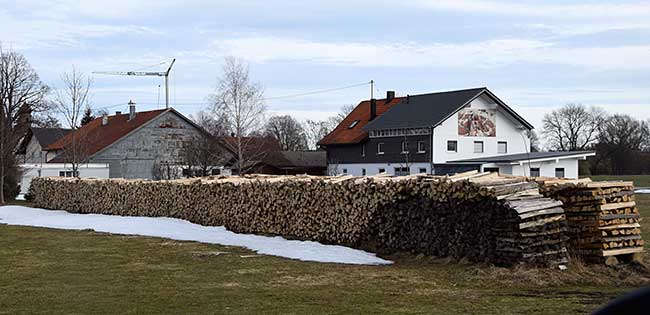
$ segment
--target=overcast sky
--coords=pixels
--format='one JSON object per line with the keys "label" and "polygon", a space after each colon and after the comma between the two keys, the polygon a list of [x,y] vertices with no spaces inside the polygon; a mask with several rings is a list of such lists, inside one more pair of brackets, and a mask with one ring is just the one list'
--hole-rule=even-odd
{"label": "overcast sky", "polygon": [[[252,77],[265,86],[268,98],[352,85],[376,80],[376,95],[385,95],[385,90],[394,90],[401,95],[486,86],[539,129],[543,113],[569,102],[601,106],[610,112],[628,113],[640,118],[650,118],[650,1],[527,1],[417,0],[383,1],[379,0],[277,1],[266,0],[182,1],[147,0],[73,1],[0,0],[0,40],[5,48],[11,48],[25,54],[46,83],[54,87],[60,86],[59,74],[73,65],[85,72],[108,70],[164,70],[163,62],[177,58],[171,77],[171,104],[186,115],[205,108],[207,95],[213,90],[225,55],[249,60]],[[163,79],[152,77],[116,77],[95,75],[92,104],[97,109],[134,100],[140,110],[158,107],[158,86]],[[369,85],[310,96],[267,100],[270,113],[288,113],[300,118],[323,119],[336,113],[341,106],[369,98]],[[126,110],[126,105],[117,105],[108,110]],[[164,103],[164,93],[161,89],[160,104]]]}

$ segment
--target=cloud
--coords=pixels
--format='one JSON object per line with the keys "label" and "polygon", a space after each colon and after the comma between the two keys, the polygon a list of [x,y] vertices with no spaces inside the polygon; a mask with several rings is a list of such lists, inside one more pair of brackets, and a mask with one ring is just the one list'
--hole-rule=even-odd
{"label": "cloud", "polygon": [[43,48],[54,47],[73,47],[82,45],[84,39],[99,38],[120,35],[131,34],[156,34],[157,32],[149,27],[134,25],[114,25],[90,23],[81,23],[69,21],[62,21],[47,19],[36,19],[30,20],[20,19],[12,15],[7,14],[0,11],[0,25],[1,33],[0,38],[5,44],[9,44],[17,49]]}
{"label": "cloud", "polygon": [[480,0],[415,0],[414,3],[421,7],[430,9],[480,13],[498,15],[503,15],[533,17],[540,17],[556,19],[578,19],[582,20],[595,19],[632,18],[646,19],[650,14],[650,3],[634,2],[625,3],[617,2],[606,2],[602,1],[588,3],[574,4],[565,4],[515,1],[515,2]]}
{"label": "cloud", "polygon": [[552,64],[573,66],[604,70],[609,69],[650,69],[650,45],[606,47],[564,47],[550,42],[532,39],[499,39],[462,43],[434,43],[398,42],[383,44],[356,42],[323,42],[284,37],[263,37],[259,36],[219,40],[214,42],[212,48],[203,52],[197,52],[198,55],[216,58],[225,55],[233,55],[255,62],[302,62],[316,64],[367,67],[410,67],[491,68],[525,63],[530,64]]}

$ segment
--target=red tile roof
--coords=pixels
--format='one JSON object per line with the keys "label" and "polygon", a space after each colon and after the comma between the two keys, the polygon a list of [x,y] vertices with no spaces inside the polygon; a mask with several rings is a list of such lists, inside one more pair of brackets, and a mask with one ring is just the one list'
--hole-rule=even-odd
{"label": "red tile roof", "polygon": [[[108,125],[102,125],[102,117],[98,117],[74,132],[76,139],[80,139],[84,147],[84,155],[91,156],[110,145],[161,114],[172,109],[157,110],[138,112],[133,120],[129,120],[129,113],[124,114],[108,116]],[[60,150],[64,148],[72,142],[73,133],[68,133],[67,135],[48,146],[45,150]],[[56,162],[58,157],[49,162]]]}
{"label": "red tile roof", "polygon": [[[326,145],[347,144],[358,143],[368,138],[368,133],[362,129],[368,124],[370,117],[370,100],[365,100],[355,107],[355,108],[337,127],[321,140],[317,143],[320,145]],[[376,110],[377,118],[393,106],[399,103],[405,97],[395,97],[394,99],[387,103],[385,99],[376,100]],[[348,128],[355,120],[360,121],[352,128]]]}

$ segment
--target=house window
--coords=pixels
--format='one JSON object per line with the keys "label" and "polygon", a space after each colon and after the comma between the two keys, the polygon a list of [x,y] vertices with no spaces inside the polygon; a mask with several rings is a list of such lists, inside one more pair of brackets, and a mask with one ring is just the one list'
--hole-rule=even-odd
{"label": "house window", "polygon": [[498,144],[498,152],[499,154],[503,154],[507,153],[507,142],[503,141],[499,141]]}
{"label": "house window", "polygon": [[482,170],[485,172],[494,172],[498,173],[499,172],[499,168],[497,167],[486,167]]}
{"label": "house window", "polygon": [[484,151],[484,145],[483,141],[474,141],[474,153],[483,153]]}
{"label": "house window", "polygon": [[71,171],[60,171],[59,174],[60,177],[73,177],[73,172]]}
{"label": "house window", "polygon": [[402,150],[401,153],[409,153],[408,146],[408,141],[403,141],[401,142],[401,146]]}
{"label": "house window", "polygon": [[348,129],[351,129],[355,127],[359,122],[359,120],[355,120],[349,125]]}
{"label": "house window", "polygon": [[343,170],[342,168],[343,174],[347,174],[348,172],[347,173],[347,168],[343,168]]}
{"label": "house window", "polygon": [[366,154],[365,149],[365,145],[366,144],[362,145],[362,149],[361,156],[364,157],[365,157]]}
{"label": "house window", "polygon": [[395,176],[403,176],[410,175],[410,171],[408,167],[395,167],[394,169],[395,173]]}
{"label": "house window", "polygon": [[378,173],[385,173],[385,169],[383,168],[379,168],[378,171]]}
{"label": "house window", "polygon": [[418,141],[418,153],[425,153],[426,151],[426,145],[424,141]]}
{"label": "house window", "polygon": [[560,178],[564,178],[565,176],[565,169],[563,168],[555,168],[555,177]]}
{"label": "house window", "polygon": [[384,144],[385,143],[381,142],[377,144],[377,154],[380,155],[384,154]]}
{"label": "house window", "polygon": [[362,176],[366,176],[366,169],[364,168],[362,168]]}
{"label": "house window", "polygon": [[447,142],[447,151],[450,152],[457,152],[457,141],[455,140],[450,140],[448,141]]}
{"label": "house window", "polygon": [[419,173],[427,173],[427,169],[425,168],[419,168]]}
{"label": "house window", "polygon": [[530,176],[533,177],[540,177],[540,168],[530,168]]}

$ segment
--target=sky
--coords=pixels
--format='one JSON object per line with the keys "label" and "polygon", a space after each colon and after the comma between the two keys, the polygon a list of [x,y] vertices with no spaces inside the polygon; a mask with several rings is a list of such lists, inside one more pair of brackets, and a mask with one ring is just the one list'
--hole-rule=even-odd
{"label": "sky", "polygon": [[[337,113],[342,106],[358,103],[370,97],[371,89],[367,82],[375,80],[374,95],[382,98],[388,90],[394,90],[398,96],[485,86],[540,130],[543,114],[567,103],[601,106],[610,113],[623,113],[646,119],[650,116],[650,1],[595,1],[403,0],[399,1],[365,0],[292,1],[288,0],[216,0],[212,1],[122,0],[101,1],[91,0],[16,1],[0,0],[0,41],[3,47],[23,53],[45,82],[55,89],[61,86],[60,74],[74,67],[93,76],[92,108],[126,112],[128,100],[134,100],[139,111],[164,107],[164,86],[162,78],[93,75],[92,71],[164,71],[171,59],[177,58],[170,76],[170,104],[186,116],[209,107],[208,96],[214,91],[225,56],[237,57],[248,61],[252,79],[264,86],[269,114],[290,114],[300,119],[324,119]],[[349,86],[355,87],[298,97],[283,97]]]}

